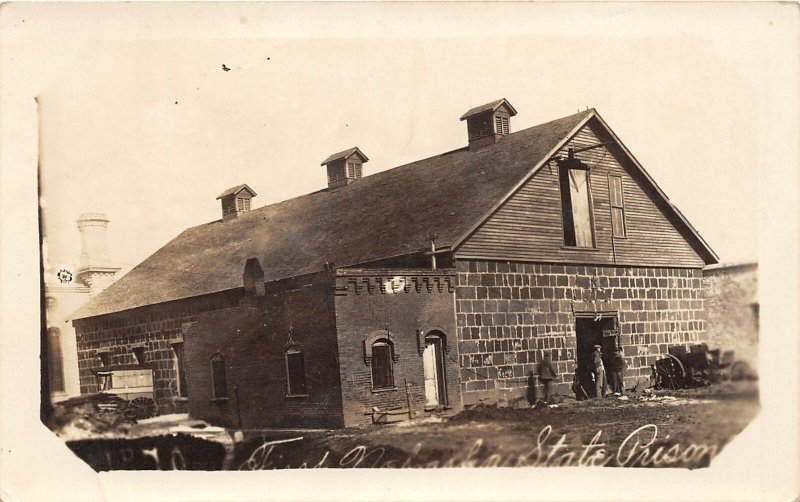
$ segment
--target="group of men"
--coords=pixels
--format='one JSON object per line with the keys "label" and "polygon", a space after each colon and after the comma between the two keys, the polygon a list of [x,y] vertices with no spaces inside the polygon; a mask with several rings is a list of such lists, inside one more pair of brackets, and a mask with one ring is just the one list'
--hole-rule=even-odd
{"label": "group of men", "polygon": [[614,350],[608,362],[609,367],[607,371],[606,370],[602,355],[602,347],[599,345],[594,345],[594,350],[592,354],[592,365],[591,367],[595,383],[595,397],[604,397],[607,393],[609,385],[614,396],[620,396],[623,391],[623,374],[625,367],[625,363],[621,354],[618,350]]}
{"label": "group of men", "polygon": [[[594,397],[605,397],[610,390],[615,396],[620,396],[623,391],[623,375],[625,368],[625,361],[618,349],[614,351],[604,364],[601,345],[594,345],[594,349],[591,355],[590,370],[595,389]],[[548,404],[551,398],[553,381],[558,378],[558,371],[552,362],[549,354],[545,354],[543,358],[538,364],[538,378],[543,387],[543,401]],[[573,382],[573,389],[578,399],[590,397],[581,384],[580,377],[581,368],[577,368]]]}

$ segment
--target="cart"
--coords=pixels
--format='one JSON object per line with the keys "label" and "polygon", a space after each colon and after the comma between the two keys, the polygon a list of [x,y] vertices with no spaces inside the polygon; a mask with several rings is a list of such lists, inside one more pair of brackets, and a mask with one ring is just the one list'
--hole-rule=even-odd
{"label": "cart", "polygon": [[120,411],[128,418],[139,420],[155,416],[158,410],[157,404],[154,399],[153,380],[153,371],[151,367],[144,365],[118,365],[98,368],[94,371],[100,383],[101,393],[113,394],[127,402],[121,410],[119,405],[111,403],[105,407]]}
{"label": "cart", "polygon": [[674,389],[706,386],[718,381],[725,375],[721,372],[731,365],[733,358],[733,351],[726,351],[721,353],[720,349],[710,350],[705,343],[694,345],[687,351],[685,346],[675,346],[669,347],[668,352],[660,359],[656,361],[653,367],[656,388],[665,389]]}

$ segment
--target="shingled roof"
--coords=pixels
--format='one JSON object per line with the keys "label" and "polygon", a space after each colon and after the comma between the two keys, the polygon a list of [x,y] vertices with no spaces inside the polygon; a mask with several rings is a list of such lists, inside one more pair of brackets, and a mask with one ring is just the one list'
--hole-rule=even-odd
{"label": "shingled roof", "polygon": [[334,190],[323,190],[253,210],[228,221],[219,220],[187,229],[86,304],[73,318],[83,318],[241,287],[243,266],[247,258],[256,257],[260,260],[267,282],[323,270],[326,261],[339,266],[348,266],[419,251],[429,247],[428,234],[437,233],[437,248],[452,245],[510,191],[529,172],[569,135],[593,110],[583,112],[513,133],[496,144],[476,150],[463,148],[364,177],[356,183]]}

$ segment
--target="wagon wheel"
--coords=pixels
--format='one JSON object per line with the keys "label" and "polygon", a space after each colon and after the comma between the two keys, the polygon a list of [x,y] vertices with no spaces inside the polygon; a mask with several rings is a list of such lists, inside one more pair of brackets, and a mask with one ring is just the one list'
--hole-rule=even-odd
{"label": "wagon wheel", "polygon": [[661,388],[666,388],[675,390],[680,388],[684,385],[686,377],[686,372],[682,363],[678,358],[670,354],[666,354],[667,358],[671,359],[672,364],[668,367],[664,365],[658,367],[657,371]]}
{"label": "wagon wheel", "polygon": [[157,411],[157,403],[152,399],[145,397],[137,397],[130,401],[125,409],[124,413],[127,417],[139,420],[149,418],[155,416]]}

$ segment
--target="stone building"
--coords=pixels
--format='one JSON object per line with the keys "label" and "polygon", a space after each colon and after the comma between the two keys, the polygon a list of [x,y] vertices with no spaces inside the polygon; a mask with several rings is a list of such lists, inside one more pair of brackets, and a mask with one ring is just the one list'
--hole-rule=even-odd
{"label": "stone building", "polygon": [[120,268],[114,266],[109,258],[106,233],[109,221],[102,213],[86,213],[80,215],[76,223],[81,236],[81,255],[77,267],[69,265],[57,266],[48,263],[44,275],[45,305],[47,324],[48,367],[51,401],[56,402],[80,394],[77,349],[75,332],[69,317],[94,296],[111,284]]}
{"label": "stone building", "polygon": [[162,412],[188,409],[191,415],[233,427],[339,427],[371,423],[389,410],[412,416],[479,403],[516,403],[528,397],[538,361],[548,352],[558,369],[557,392],[567,393],[576,368],[584,376],[593,344],[622,351],[627,363],[626,384],[649,377],[650,365],[673,344],[689,345],[704,339],[705,321],[701,288],[702,269],[718,258],[594,109],[512,133],[509,122],[518,112],[505,98],[465,112],[468,146],[365,177],[366,155],[355,147],[325,159],[329,188],[251,211],[252,190],[246,184],[223,192],[221,219],[185,230],[85,307],[76,320],[83,392],[98,389],[92,370],[103,364],[97,354],[110,354],[109,364],[133,364],[136,349],[153,368],[154,393]]}
{"label": "stone building", "polygon": [[703,274],[703,295],[708,324],[707,334],[708,342],[711,347],[735,351],[737,360],[744,360],[752,367],[757,368],[758,351],[759,307],[757,280],[758,264],[751,262],[745,263],[729,263],[713,265],[706,267]]}

